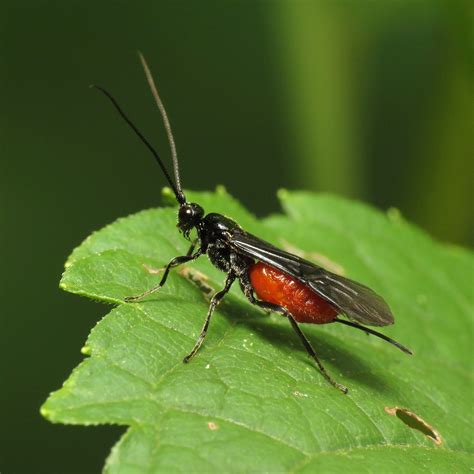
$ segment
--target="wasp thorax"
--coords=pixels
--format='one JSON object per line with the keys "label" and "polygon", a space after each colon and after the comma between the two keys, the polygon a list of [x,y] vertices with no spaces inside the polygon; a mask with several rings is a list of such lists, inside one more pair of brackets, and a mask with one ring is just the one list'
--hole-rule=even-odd
{"label": "wasp thorax", "polygon": [[202,219],[204,215],[204,209],[199,205],[195,203],[185,203],[180,206],[178,213],[178,227],[185,235],[188,234],[191,229],[197,226],[197,225]]}

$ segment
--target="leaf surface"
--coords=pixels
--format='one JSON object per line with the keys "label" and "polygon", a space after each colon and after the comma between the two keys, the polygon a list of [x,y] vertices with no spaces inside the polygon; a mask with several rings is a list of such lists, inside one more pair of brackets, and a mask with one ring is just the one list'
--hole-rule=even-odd
{"label": "leaf surface", "polygon": [[[284,213],[258,221],[222,189],[215,193],[189,193],[188,197],[208,210],[232,217],[253,234],[370,286],[385,297],[395,313],[396,325],[381,330],[411,348],[415,354],[411,358],[381,340],[341,325],[302,326],[334,379],[350,388],[346,397],[329,385],[317,371],[286,320],[276,315],[269,316],[248,304],[236,284],[215,314],[202,349],[188,365],[181,360],[191,350],[203,324],[209,301],[204,288],[221,289],[225,277],[203,257],[187,267],[187,278],[175,270],[162,290],[140,303],[124,304],[122,298],[144,291],[159,282],[160,275],[154,273],[176,255],[185,254],[188,243],[177,233],[175,208],[152,209],[121,219],[88,237],[69,257],[61,283],[62,289],[115,305],[92,331],[83,350],[87,356],[60,389],[51,395],[41,410],[50,421],[85,425],[111,423],[130,427],[109,456],[104,470],[109,473],[200,472],[329,472],[345,469],[355,472],[439,472],[468,470],[473,465],[472,288],[473,256],[466,251],[439,244],[401,218],[395,210],[386,215],[361,204],[326,195],[280,192]],[[385,410],[396,407],[405,408],[421,419],[441,436],[440,444]]]}

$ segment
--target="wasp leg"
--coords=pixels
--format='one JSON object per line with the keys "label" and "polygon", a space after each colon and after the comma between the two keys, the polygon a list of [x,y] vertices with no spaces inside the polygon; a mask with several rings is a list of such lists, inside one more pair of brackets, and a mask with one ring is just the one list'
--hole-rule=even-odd
{"label": "wasp leg", "polygon": [[317,356],[315,351],[310,342],[305,335],[292,315],[286,308],[281,306],[256,299],[254,295],[253,289],[249,281],[245,281],[246,279],[242,278],[240,282],[240,286],[248,300],[253,304],[267,311],[278,313],[288,318],[294,330],[299,337],[309,355],[315,362],[321,373],[329,383],[342,392],[342,393],[347,394],[349,389],[343,385],[338,383],[330,376]]}
{"label": "wasp leg", "polygon": [[214,294],[211,300],[207,315],[205,321],[198,339],[195,344],[191,352],[184,358],[183,362],[188,363],[193,356],[194,356],[201,346],[207,333],[211,317],[215,309],[221,300],[230,289],[236,277],[233,272],[229,272],[227,276],[224,288],[218,292]]}
{"label": "wasp leg", "polygon": [[186,254],[186,256],[191,256],[192,254],[193,253],[198,241],[198,239],[196,239],[192,241],[191,245]]}
{"label": "wasp leg", "polygon": [[124,302],[135,302],[139,301],[155,292],[161,288],[166,282],[170,269],[178,266],[184,263],[197,259],[203,253],[201,249],[198,249],[192,256],[191,254],[194,248],[194,242],[193,244],[188,252],[188,255],[175,257],[168,263],[164,271],[164,273],[159,284],[146,291],[141,294],[135,296],[131,296],[124,298]]}
{"label": "wasp leg", "polygon": [[409,349],[393,339],[381,333],[361,325],[351,321],[342,320],[342,319],[337,318],[333,321],[336,322],[341,323],[346,325],[352,327],[359,329],[365,332],[369,335],[370,334],[374,335],[390,343],[404,352],[410,355],[413,355],[413,352]]}

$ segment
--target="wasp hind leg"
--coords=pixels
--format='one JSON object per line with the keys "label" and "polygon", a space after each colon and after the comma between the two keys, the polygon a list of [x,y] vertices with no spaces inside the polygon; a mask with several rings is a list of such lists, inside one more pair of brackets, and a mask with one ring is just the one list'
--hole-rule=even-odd
{"label": "wasp hind leg", "polygon": [[343,393],[347,395],[348,389],[343,385],[338,383],[330,376],[317,356],[315,351],[310,342],[301,329],[293,316],[285,307],[259,300],[256,299],[250,282],[246,282],[245,279],[241,279],[240,284],[242,290],[249,301],[253,304],[267,311],[278,313],[286,317],[290,322],[294,330],[300,339],[310,357],[313,359],[321,373],[328,382]]}

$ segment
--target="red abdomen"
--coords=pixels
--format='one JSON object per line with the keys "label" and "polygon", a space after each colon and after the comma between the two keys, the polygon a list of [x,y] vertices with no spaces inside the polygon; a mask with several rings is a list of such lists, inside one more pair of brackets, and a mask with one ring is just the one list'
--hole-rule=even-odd
{"label": "red abdomen", "polygon": [[258,298],[264,301],[285,307],[293,316],[296,321],[304,323],[322,324],[332,322],[338,314],[338,310],[319,296],[315,292],[293,277],[269,265],[259,262],[250,266],[248,273],[253,288]]}

